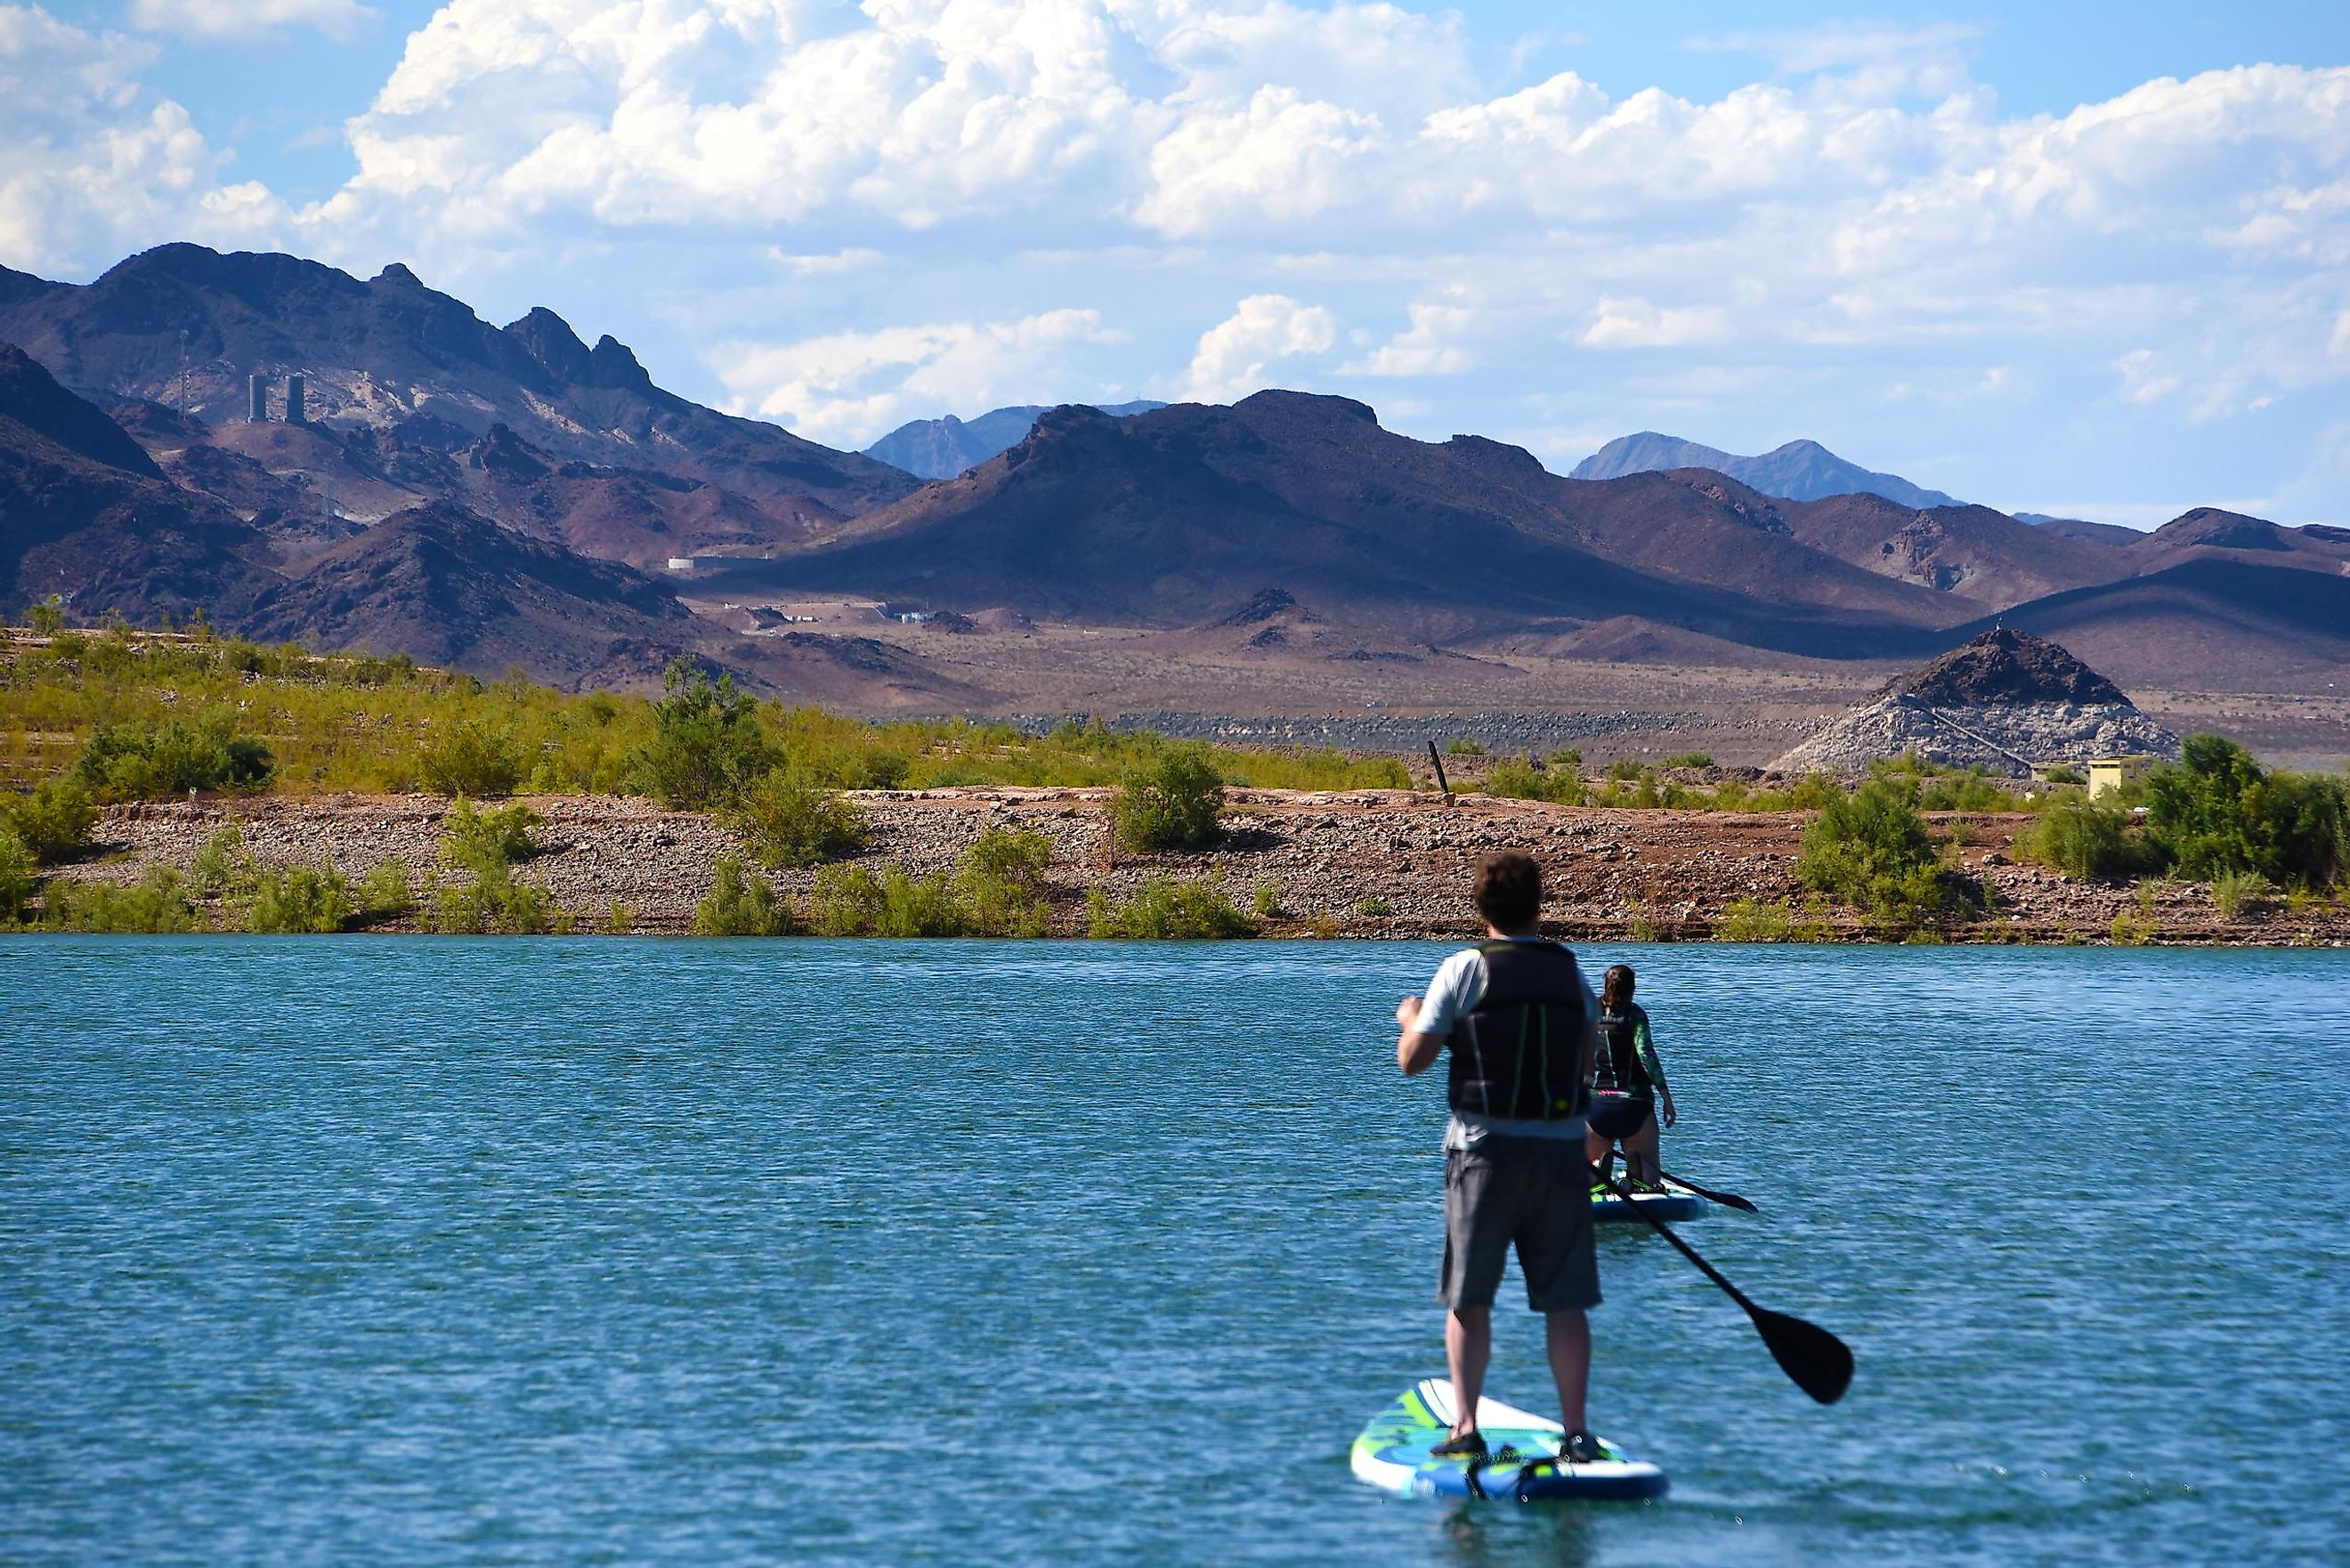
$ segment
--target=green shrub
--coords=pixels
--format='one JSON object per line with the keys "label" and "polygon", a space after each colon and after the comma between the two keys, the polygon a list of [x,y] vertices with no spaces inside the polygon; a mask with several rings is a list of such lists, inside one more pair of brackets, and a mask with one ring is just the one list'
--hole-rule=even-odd
{"label": "green shrub", "polygon": [[735,802],[782,759],[759,725],[756,699],[738,692],[730,673],[712,682],[707,671],[684,658],[672,660],[664,676],[664,697],[652,705],[654,733],[629,758],[629,772],[635,787],[670,807],[700,808]]}
{"label": "green shrub", "polygon": [[1359,900],[1356,907],[1356,913],[1366,918],[1385,918],[1392,914],[1392,908],[1384,898],[1373,897]]}
{"label": "green shrub", "polygon": [[1791,907],[1783,900],[1765,904],[1750,898],[1732,900],[1725,906],[1721,919],[1716,922],[1714,935],[1718,940],[1746,943],[1783,942],[1794,940],[1794,917]]}
{"label": "green shrub", "polygon": [[163,799],[199,789],[256,788],[268,784],[276,767],[269,748],[257,739],[235,733],[235,711],[221,708],[192,725],[171,718],[152,726],[116,725],[99,729],[76,763],[70,775],[103,801]]}
{"label": "green shrub", "polygon": [[1254,890],[1253,902],[1254,914],[1261,920],[1272,919],[1279,916],[1282,911],[1279,889],[1275,884],[1270,881],[1259,882]]}
{"label": "green shrub", "polygon": [[92,846],[91,833],[100,815],[88,788],[71,776],[45,780],[27,795],[0,796],[0,826],[15,835],[40,865],[57,865],[87,856]]}
{"label": "green shrub", "polygon": [[1487,754],[1487,748],[1481,742],[1471,739],[1457,738],[1448,741],[1444,752],[1449,755],[1477,757]]}
{"label": "green shrub", "polygon": [[2350,782],[2325,776],[2264,772],[2244,748],[2216,735],[2202,734],[2187,740],[2180,764],[2153,768],[2146,777],[2149,838],[2168,864],[2185,876],[2209,879],[2229,871],[2255,872],[2278,884],[2328,887],[2350,867]]}
{"label": "green shrub", "polygon": [[854,854],[864,846],[865,822],[856,805],[838,791],[827,788],[799,767],[773,767],[748,786],[726,815],[731,826],[744,838],[750,857],[767,867],[806,867]]}
{"label": "green shrub", "polygon": [[2211,879],[2211,891],[2216,911],[2222,919],[2232,921],[2248,909],[2254,908],[2272,898],[2278,890],[2267,877],[2257,872],[2223,871]]}
{"label": "green shrub", "polygon": [[65,622],[64,602],[61,596],[54,594],[28,607],[26,613],[27,626],[36,635],[53,638],[63,629]]}
{"label": "green shrub", "polygon": [[819,934],[829,936],[866,936],[893,938],[943,938],[971,934],[970,919],[943,874],[913,878],[893,865],[878,875],[864,867],[853,864],[827,867],[818,871],[810,898],[810,926]]}
{"label": "green shrub", "polygon": [[554,910],[545,890],[513,879],[511,866],[536,852],[528,833],[540,820],[536,813],[519,804],[482,813],[468,799],[458,798],[444,819],[441,852],[444,864],[463,879],[435,888],[432,899],[434,929],[452,935],[489,933],[542,934],[553,929]]}
{"label": "green shrub", "polygon": [[2085,880],[2132,874],[2144,867],[2147,857],[2129,835],[2130,815],[2125,809],[2072,795],[2050,805],[2020,839],[2018,848],[2025,857]]}
{"label": "green shrub", "polygon": [[1714,765],[1710,753],[1699,750],[1668,756],[1659,762],[1659,766],[1667,769],[1706,769]]}
{"label": "green shrub", "polygon": [[0,826],[0,919],[14,921],[19,918],[36,884],[36,863],[31,851],[13,830]]}
{"label": "green shrub", "polygon": [[1253,937],[1259,931],[1255,920],[1232,905],[1219,890],[1203,882],[1153,877],[1145,882],[1125,904],[1114,905],[1103,889],[1097,888],[1088,895],[1088,935],[1098,940],[1201,940]]}
{"label": "green shrub", "polygon": [[1531,799],[1568,805],[1583,804],[1587,794],[1579,774],[1570,768],[1537,767],[1530,757],[1499,759],[1489,768],[1483,785],[1484,793],[1499,797]]}
{"label": "green shrub", "polygon": [[343,930],[358,911],[346,879],[335,869],[297,866],[278,870],[256,869],[233,909],[243,929],[258,934],[326,934]]}
{"label": "green shrub", "polygon": [[504,866],[434,889],[432,928],[445,934],[546,934],[553,929],[554,912],[548,895],[536,887],[514,880],[509,871]]}
{"label": "green shrub", "polygon": [[1201,846],[1218,836],[1224,786],[1205,745],[1187,743],[1164,747],[1150,763],[1127,776],[1111,805],[1112,826],[1118,844],[1144,853]]}
{"label": "green shrub", "polygon": [[1004,937],[1042,937],[1049,928],[1050,906],[1045,874],[1052,860],[1052,842],[1038,832],[992,827],[984,831],[961,860],[952,885],[969,929],[977,934]]}
{"label": "green shrub", "polygon": [[425,790],[435,794],[477,797],[499,797],[512,794],[529,770],[526,756],[511,726],[483,716],[460,720],[449,724],[418,751],[416,761],[418,780]]}
{"label": "green shrub", "polygon": [[1906,780],[1876,776],[1850,794],[1828,800],[1804,832],[1797,869],[1805,885],[1873,914],[1881,923],[1899,927],[1938,919],[1949,912],[1957,899],[1955,891],[1938,867],[1936,846],[1917,809],[1917,785]]}
{"label": "green shrub", "polygon": [[536,847],[529,832],[543,820],[529,806],[517,804],[484,812],[462,796],[455,800],[442,824],[442,854],[453,868],[478,872],[492,867],[502,870],[536,854]]}
{"label": "green shrub", "polygon": [[140,882],[127,888],[55,877],[44,888],[43,925],[60,929],[105,934],[150,934],[190,931],[197,928],[196,913],[174,871],[159,866],[149,870]]}
{"label": "green shrub", "polygon": [[[712,887],[695,908],[692,929],[696,935],[712,937],[771,937],[789,934],[792,927],[789,909],[778,900],[772,886],[754,871],[748,871],[738,857],[722,855],[714,860]],[[625,919],[616,922],[625,929]]]}
{"label": "green shrub", "polygon": [[189,876],[190,889],[200,898],[223,898],[243,877],[249,863],[240,825],[232,820],[205,837],[192,859]]}
{"label": "green shrub", "polygon": [[370,922],[396,919],[411,913],[417,908],[411,871],[405,861],[397,857],[390,857],[371,867],[362,877],[356,894],[360,917]]}

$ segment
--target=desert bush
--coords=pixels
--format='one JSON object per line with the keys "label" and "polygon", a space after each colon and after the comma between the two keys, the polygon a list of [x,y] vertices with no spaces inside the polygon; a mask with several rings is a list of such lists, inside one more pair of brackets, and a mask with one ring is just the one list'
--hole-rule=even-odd
{"label": "desert bush", "polygon": [[819,935],[898,938],[939,938],[971,934],[970,918],[945,876],[937,874],[917,878],[891,865],[878,875],[865,867],[852,864],[823,868],[817,874],[809,902],[809,924]]}
{"label": "desert bush", "polygon": [[234,710],[218,709],[192,725],[172,718],[152,726],[118,725],[99,729],[72,769],[71,776],[102,801],[162,799],[198,789],[257,788],[267,784],[276,770],[270,749],[256,738],[237,734]]}
{"label": "desert bush", "polygon": [[342,931],[358,912],[347,879],[336,869],[299,866],[278,869],[256,868],[230,909],[240,928],[255,934],[323,934]]}
{"label": "desert bush", "polygon": [[359,882],[356,894],[359,915],[369,922],[398,919],[411,913],[417,907],[410,867],[399,857],[389,857],[369,869]]}
{"label": "desert bush", "polygon": [[1449,741],[1444,749],[1447,755],[1475,757],[1487,755],[1487,749],[1481,742],[1465,738],[1455,738]]}
{"label": "desert bush", "polygon": [[529,807],[517,804],[483,813],[469,799],[458,798],[444,819],[441,850],[442,862],[460,880],[437,886],[432,895],[433,928],[450,934],[544,934],[552,929],[555,912],[544,889],[514,879],[511,867],[536,852],[528,831],[541,820]]}
{"label": "desert bush", "polygon": [[771,884],[757,873],[747,869],[737,857],[721,855],[714,862],[712,888],[695,907],[692,929],[695,935],[712,937],[772,937],[790,934],[793,924],[788,907],[778,899]]}
{"label": "desert bush", "polygon": [[1580,805],[1587,794],[1579,774],[1571,767],[1537,767],[1530,757],[1497,759],[1488,770],[1483,785],[1485,793],[1499,797],[1541,800],[1562,805]]}
{"label": "desert bush", "polygon": [[1208,749],[1195,742],[1165,746],[1148,764],[1127,775],[1111,805],[1112,827],[1119,845],[1145,853],[1204,846],[1217,836],[1224,787]]}
{"label": "desert bush", "polygon": [[1045,874],[1052,860],[1051,840],[1036,832],[989,827],[962,857],[951,886],[963,909],[968,929],[977,934],[1004,937],[1042,937],[1049,928],[1050,906]]}
{"label": "desert bush", "polygon": [[1259,920],[1269,920],[1282,914],[1281,897],[1277,885],[1268,880],[1258,883],[1253,894],[1253,910]]}
{"label": "desert bush", "polygon": [[811,866],[856,853],[864,844],[865,821],[856,805],[837,789],[826,787],[802,767],[774,766],[747,786],[726,815],[730,826],[743,836],[751,857],[770,867]]}
{"label": "desert bush", "polygon": [[1659,761],[1659,767],[1669,769],[1703,769],[1711,767],[1713,763],[1710,753],[1700,751],[1692,751],[1667,756]]}
{"label": "desert bush", "polygon": [[1392,908],[1387,899],[1378,897],[1370,897],[1358,901],[1356,907],[1356,913],[1366,918],[1385,918],[1392,914]]}
{"label": "desert bush", "polygon": [[1887,926],[1906,927],[1942,918],[1959,900],[1957,891],[1937,865],[1937,847],[1917,809],[1918,787],[1907,779],[1872,777],[1848,795],[1829,799],[1804,832],[1796,870],[1806,885],[1870,914]]}
{"label": "desert bush", "polygon": [[536,846],[529,834],[543,819],[529,806],[517,804],[484,812],[463,796],[455,800],[442,823],[442,855],[448,863],[460,870],[504,869],[536,854]]}
{"label": "desert bush", "polygon": [[2070,795],[2049,805],[2019,840],[2018,848],[2027,857],[2084,879],[2108,877],[2130,874],[2145,867],[2147,857],[2129,833],[2130,816],[2125,809]]}
{"label": "desert bush", "polygon": [[737,691],[731,673],[712,681],[706,670],[681,657],[672,661],[664,673],[664,697],[652,705],[654,732],[630,757],[630,776],[636,787],[671,807],[700,808],[735,802],[781,759],[760,726],[755,699]]}
{"label": "desert bush", "polygon": [[53,877],[43,889],[43,925],[57,929],[106,934],[151,934],[191,931],[197,928],[197,916],[176,873],[167,867],[152,867],[138,883],[126,887]]}
{"label": "desert bush", "polygon": [[71,776],[44,780],[27,795],[0,795],[0,828],[13,833],[40,865],[56,865],[81,857],[91,850],[91,833],[100,815],[88,788]]}
{"label": "desert bush", "polygon": [[64,603],[61,596],[54,594],[28,607],[26,612],[26,624],[32,632],[42,637],[54,637],[63,629],[65,621]]}
{"label": "desert bush", "polygon": [[13,830],[0,826],[0,919],[14,921],[19,918],[37,882],[36,863],[31,851]]}
{"label": "desert bush", "polygon": [[2216,911],[2222,919],[2232,921],[2247,910],[2257,907],[2274,896],[2278,890],[2267,877],[2257,872],[2222,871],[2211,879],[2211,892]]}
{"label": "desert bush", "polygon": [[2255,872],[2279,884],[2325,888],[2350,867],[2350,783],[2334,777],[2264,771],[2244,748],[2214,734],[2189,737],[2179,764],[2151,769],[2145,780],[2148,812],[2147,837],[2171,867],[2188,877],[2210,879],[2228,871]]}
{"label": "desert bush", "polygon": [[511,726],[483,716],[460,720],[448,725],[417,751],[417,777],[424,789],[433,794],[497,798],[512,794],[529,771],[528,760]]}
{"label": "desert bush", "polygon": [[1253,937],[1259,932],[1255,920],[1232,905],[1219,890],[1203,882],[1151,877],[1124,904],[1115,904],[1099,887],[1090,891],[1087,901],[1088,936],[1107,940],[1208,940]]}
{"label": "desert bush", "polygon": [[1721,919],[1715,924],[1714,934],[1717,940],[1745,943],[1773,943],[1794,940],[1794,914],[1784,899],[1767,904],[1749,898],[1732,900],[1724,907]]}

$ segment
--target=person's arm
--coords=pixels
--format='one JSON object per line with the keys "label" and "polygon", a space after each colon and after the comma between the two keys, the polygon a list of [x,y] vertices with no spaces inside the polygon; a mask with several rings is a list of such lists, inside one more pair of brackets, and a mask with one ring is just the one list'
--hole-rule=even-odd
{"label": "person's arm", "polygon": [[1423,998],[1415,995],[1407,997],[1399,1004],[1396,1016],[1400,1033],[1397,1049],[1399,1067],[1406,1076],[1417,1075],[1433,1065],[1448,1040],[1446,1034],[1419,1032],[1415,1026],[1422,1012]]}
{"label": "person's arm", "polygon": [[1678,1115],[1660,1060],[1654,1046],[1651,1029],[1644,1010],[1635,1023],[1635,1048],[1645,1072],[1657,1089],[1659,1102],[1659,1114],[1661,1126],[1669,1128],[1675,1124]]}

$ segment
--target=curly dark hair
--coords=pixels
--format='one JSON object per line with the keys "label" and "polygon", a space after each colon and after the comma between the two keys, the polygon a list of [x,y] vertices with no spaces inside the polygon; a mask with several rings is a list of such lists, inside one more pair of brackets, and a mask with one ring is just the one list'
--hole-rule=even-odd
{"label": "curly dark hair", "polygon": [[1472,884],[1472,896],[1479,912],[1493,928],[1513,931],[1527,929],[1536,922],[1542,899],[1542,876],[1538,863],[1528,854],[1516,850],[1498,850],[1484,855],[1477,865]]}

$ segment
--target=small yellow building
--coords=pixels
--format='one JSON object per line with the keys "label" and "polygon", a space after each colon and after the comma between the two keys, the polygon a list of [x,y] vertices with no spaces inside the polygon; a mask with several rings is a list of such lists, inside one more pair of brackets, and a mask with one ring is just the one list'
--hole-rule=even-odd
{"label": "small yellow building", "polygon": [[2092,761],[2088,764],[2088,797],[2093,800],[2109,792],[2118,790],[2142,774],[2159,759],[2145,753]]}

